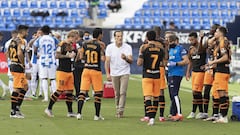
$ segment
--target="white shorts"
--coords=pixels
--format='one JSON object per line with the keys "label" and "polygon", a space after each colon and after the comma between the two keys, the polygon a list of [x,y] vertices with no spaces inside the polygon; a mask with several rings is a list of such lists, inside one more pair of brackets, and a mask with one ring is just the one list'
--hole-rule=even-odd
{"label": "white shorts", "polygon": [[39,76],[41,79],[46,78],[51,79],[55,79],[56,77],[56,67],[57,69],[56,65],[51,65],[50,68],[45,66],[45,67],[41,65],[39,67]]}
{"label": "white shorts", "polygon": [[32,64],[32,76],[37,76],[37,74],[39,71],[39,64]]}

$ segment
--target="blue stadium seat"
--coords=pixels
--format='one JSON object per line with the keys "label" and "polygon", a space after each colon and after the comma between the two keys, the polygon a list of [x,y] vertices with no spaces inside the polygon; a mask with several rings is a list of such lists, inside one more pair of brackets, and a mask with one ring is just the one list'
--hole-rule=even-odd
{"label": "blue stadium seat", "polygon": [[51,12],[51,16],[56,16],[58,14],[58,10],[56,9],[52,9]]}
{"label": "blue stadium seat", "polygon": [[11,1],[10,2],[10,7],[13,8],[18,8],[18,1],[14,0],[13,0]]}
{"label": "blue stadium seat", "polygon": [[9,7],[8,4],[8,0],[3,0],[1,3],[1,8],[8,8]]}
{"label": "blue stadium seat", "polygon": [[150,3],[148,2],[144,2],[142,7],[144,8],[142,9],[150,9],[151,7]]}
{"label": "blue stadium seat", "polygon": [[194,17],[199,17],[200,15],[199,16],[199,11],[197,10],[192,10],[191,16]]}
{"label": "blue stadium seat", "polygon": [[159,18],[155,17],[153,19],[153,25],[156,26],[160,26],[161,24],[161,22]]}
{"label": "blue stadium seat", "polygon": [[174,1],[173,1],[171,5],[171,8],[174,9],[178,9],[179,7],[178,6],[178,2]]}
{"label": "blue stadium seat", "polygon": [[161,4],[157,1],[156,1],[152,3],[152,8],[155,9],[159,9],[160,5]]}
{"label": "blue stadium seat", "polygon": [[33,18],[30,16],[25,19],[25,24],[29,26],[33,26],[34,25]]}
{"label": "blue stadium seat", "polygon": [[142,29],[142,25],[136,24],[138,25],[133,25],[133,28],[136,29]]}
{"label": "blue stadium seat", "polygon": [[235,1],[231,1],[233,2],[230,2],[230,4],[229,8],[233,10],[233,9],[237,9],[237,3]]}
{"label": "blue stadium seat", "polygon": [[43,0],[45,1],[40,1],[40,8],[48,8],[48,6],[47,1]]}
{"label": "blue stadium seat", "polygon": [[1,23],[0,24],[0,31],[5,31],[6,29],[6,28],[5,24]]}
{"label": "blue stadium seat", "polygon": [[212,27],[209,25],[203,25],[203,28],[201,29],[208,30]]}
{"label": "blue stadium seat", "polygon": [[6,24],[9,24],[13,22],[13,18],[10,16],[6,16],[5,21]]}
{"label": "blue stadium seat", "polygon": [[144,16],[148,17],[152,16],[151,10],[144,10],[143,13]]}
{"label": "blue stadium seat", "polygon": [[218,6],[216,1],[213,1],[209,2],[209,8],[213,9],[217,9],[218,7]]}
{"label": "blue stadium seat", "polygon": [[81,9],[80,12],[80,14],[84,16],[84,17],[88,17],[88,11],[85,9]]}
{"label": "blue stadium seat", "polygon": [[26,0],[21,0],[20,5],[21,8],[28,8],[28,1]]}
{"label": "blue stadium seat", "polygon": [[21,12],[20,9],[14,9],[13,12],[13,16],[18,17],[16,16],[21,16]]}
{"label": "blue stadium seat", "polygon": [[203,9],[207,9],[208,8],[208,4],[207,1],[204,1],[200,2],[200,8]]}
{"label": "blue stadium seat", "polygon": [[190,19],[188,18],[183,18],[182,23],[185,25],[190,25]]}
{"label": "blue stadium seat", "polygon": [[228,9],[228,3],[226,1],[222,1],[221,3],[220,1],[220,8],[218,9],[225,10],[223,9]]}
{"label": "blue stadium seat", "polygon": [[136,24],[142,24],[141,18],[137,17],[136,16],[133,20],[133,24],[135,25]]}
{"label": "blue stadium seat", "polygon": [[34,1],[30,1],[30,8],[34,9],[32,8],[38,8],[38,4],[36,0],[32,0]]}
{"label": "blue stadium seat", "polygon": [[218,10],[213,10],[211,14],[212,17],[219,17]]}
{"label": "blue stadium seat", "polygon": [[63,18],[61,17],[56,17],[54,21],[56,25],[64,24],[63,23]]}
{"label": "blue stadium seat", "polygon": [[190,15],[189,10],[183,10],[182,13],[182,17],[189,17]]}
{"label": "blue stadium seat", "polygon": [[78,25],[82,25],[83,23],[83,19],[80,17],[79,17],[75,19],[75,24]]}
{"label": "blue stadium seat", "polygon": [[145,25],[144,24],[143,29],[147,29],[148,30],[152,29],[152,25]]}
{"label": "blue stadium seat", "polygon": [[42,26],[43,18],[39,16],[35,17],[34,18],[34,26],[41,27]]}
{"label": "blue stadium seat", "polygon": [[7,23],[6,31],[12,31],[16,29],[16,25],[12,23],[8,24]]}
{"label": "blue stadium seat", "polygon": [[228,16],[228,11],[226,10],[221,10],[220,13],[222,17],[228,17],[229,15]]}
{"label": "blue stadium seat", "polygon": [[190,30],[191,28],[191,26],[189,25],[183,25],[182,28],[186,30]]}
{"label": "blue stadium seat", "polygon": [[78,14],[78,10],[74,9],[70,10],[67,10],[70,12],[70,16],[73,17],[78,17],[79,13]]}
{"label": "blue stadium seat", "polygon": [[161,16],[161,12],[158,10],[154,10],[153,12],[153,16],[156,17],[160,17]]}
{"label": "blue stadium seat", "polygon": [[146,25],[151,25],[152,23],[150,18],[149,17],[145,17],[143,21],[143,24]]}
{"label": "blue stadium seat", "polygon": [[66,17],[64,23],[67,27],[68,26],[74,23],[73,18],[71,17]]}
{"label": "blue stadium seat", "polygon": [[202,21],[202,24],[205,25],[209,25],[210,24],[210,20],[208,18],[204,18]]}
{"label": "blue stadium seat", "polygon": [[23,9],[22,12],[22,16],[27,17],[25,16],[30,16],[30,10],[28,9]]}
{"label": "blue stadium seat", "polygon": [[201,28],[201,26],[199,25],[193,25],[193,29],[196,30],[200,30]]}
{"label": "blue stadium seat", "polygon": [[103,8],[104,9],[100,9],[99,13],[98,18],[103,19],[107,17],[107,10]]}
{"label": "blue stadium seat", "polygon": [[57,8],[57,4],[56,1],[50,1],[50,3],[49,7],[53,9]]}
{"label": "blue stadium seat", "polygon": [[164,9],[168,9],[169,7],[168,2],[164,2],[166,1],[162,2],[161,8]]}
{"label": "blue stadium seat", "polygon": [[192,20],[192,24],[195,25],[200,25],[200,21],[199,18],[195,18]]}
{"label": "blue stadium seat", "polygon": [[78,6],[81,10],[82,9],[87,7],[85,2],[84,1],[80,1]]}
{"label": "blue stadium seat", "polygon": [[181,8],[184,9],[188,9],[188,3],[184,1],[182,2],[181,3]]}
{"label": "blue stadium seat", "polygon": [[24,22],[24,18],[21,16],[19,16],[15,18],[14,24],[18,25],[21,24],[26,24]]}
{"label": "blue stadium seat", "polygon": [[238,11],[237,10],[233,10],[230,12],[230,16],[233,17],[237,15],[238,15]]}
{"label": "blue stadium seat", "polygon": [[179,25],[181,23],[179,18],[178,17],[174,17],[176,18],[173,18],[173,22],[177,25]]}
{"label": "blue stadium seat", "polygon": [[161,16],[166,17],[170,17],[171,15],[170,16],[170,11],[166,10],[164,10],[163,13],[163,15]]}
{"label": "blue stadium seat", "polygon": [[69,4],[69,8],[72,9],[77,7],[76,2],[74,1],[70,1]]}
{"label": "blue stadium seat", "polygon": [[3,14],[3,16],[11,16],[11,13],[10,9],[4,9]]}
{"label": "blue stadium seat", "polygon": [[136,11],[134,16],[137,17],[141,17],[142,15],[142,11],[140,10],[138,10]]}
{"label": "blue stadium seat", "polygon": [[60,1],[59,3],[59,7],[58,8],[62,9],[67,8],[66,1]]}
{"label": "blue stadium seat", "polygon": [[52,17],[47,17],[45,18],[43,23],[45,24],[43,25],[49,25],[54,23],[52,19]]}
{"label": "blue stadium seat", "polygon": [[193,1],[190,3],[190,7],[193,9],[198,9],[198,5],[197,1]]}
{"label": "blue stadium seat", "polygon": [[202,10],[201,15],[203,17],[209,17],[209,14],[207,10]]}
{"label": "blue stadium seat", "polygon": [[122,29],[124,27],[121,25],[117,25],[116,24],[115,29]]}
{"label": "blue stadium seat", "polygon": [[175,17],[180,17],[180,13],[179,10],[173,10],[172,12],[172,16]]}
{"label": "blue stadium seat", "polygon": [[124,25],[124,28],[127,29],[132,29],[132,25]]}
{"label": "blue stadium seat", "polygon": [[101,9],[106,9],[106,6],[104,2],[102,1],[100,1],[98,6],[100,10]]}
{"label": "blue stadium seat", "polygon": [[216,18],[213,18],[212,23],[213,24],[220,24],[220,19]]}

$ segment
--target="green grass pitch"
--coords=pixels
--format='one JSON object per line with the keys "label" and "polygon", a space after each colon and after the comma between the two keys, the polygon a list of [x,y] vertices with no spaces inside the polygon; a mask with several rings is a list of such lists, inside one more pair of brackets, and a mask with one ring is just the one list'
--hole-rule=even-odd
{"label": "green grass pitch", "polygon": [[[155,125],[150,127],[145,123],[139,120],[143,115],[143,99],[141,85],[141,75],[131,75],[127,96],[126,109],[124,115],[126,117],[119,119],[115,117],[115,110],[114,99],[103,99],[101,113],[105,120],[103,121],[93,121],[93,117],[95,112],[93,102],[93,98],[84,104],[83,113],[83,120],[76,120],[76,118],[67,118],[66,115],[67,109],[64,101],[60,101],[55,104],[53,108],[54,118],[47,117],[44,113],[44,109],[47,107],[48,103],[42,103],[40,99],[32,101],[24,101],[22,107],[22,111],[25,115],[25,119],[9,119],[10,107],[9,93],[4,100],[0,100],[0,134],[3,135],[156,135],[192,135],[190,134],[199,135],[239,135],[240,131],[239,126],[240,123],[231,121],[227,124],[214,124],[210,122],[205,122],[201,120],[191,119],[192,120],[185,119],[181,122],[172,122],[168,121],[160,123],[157,116]],[[180,96],[182,105],[182,110],[185,117],[191,112],[191,82],[187,82],[184,77],[183,79],[180,92]],[[240,95],[240,89],[239,84],[230,84],[229,87],[230,98],[234,95]],[[169,99],[168,90],[165,90],[166,105],[165,116],[169,115],[169,107],[170,103]],[[7,76],[1,73],[0,78],[7,84]],[[77,109],[77,103],[74,101],[73,108],[75,112]],[[213,113],[210,104],[209,110],[209,114]],[[232,113],[230,108],[228,115],[230,117]],[[2,90],[0,87],[0,94],[2,94]],[[157,115],[159,115],[159,111]]]}

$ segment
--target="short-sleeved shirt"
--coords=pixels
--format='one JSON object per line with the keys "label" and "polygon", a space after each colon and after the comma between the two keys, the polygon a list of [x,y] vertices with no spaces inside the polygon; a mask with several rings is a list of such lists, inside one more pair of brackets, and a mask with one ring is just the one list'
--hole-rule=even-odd
{"label": "short-sleeved shirt", "polygon": [[125,54],[127,56],[132,56],[132,47],[129,45],[125,43],[123,43],[121,47],[117,47],[115,43],[111,43],[113,44],[109,44],[106,48],[106,54],[105,52],[106,57],[110,57],[110,75],[113,76],[119,76],[123,75],[130,74],[130,64],[123,59],[121,57],[122,54]]}

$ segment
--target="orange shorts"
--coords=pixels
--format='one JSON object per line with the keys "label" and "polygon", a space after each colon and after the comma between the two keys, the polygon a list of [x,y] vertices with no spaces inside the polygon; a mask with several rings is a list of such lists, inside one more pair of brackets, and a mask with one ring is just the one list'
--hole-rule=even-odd
{"label": "orange shorts", "polygon": [[165,68],[164,67],[160,67],[160,89],[162,90],[166,88],[167,87],[166,84],[165,72]]}
{"label": "orange shorts", "polygon": [[102,90],[103,86],[102,77],[102,72],[100,71],[95,70],[91,69],[86,69],[86,67],[83,71],[81,81],[81,88],[79,89],[88,91],[90,89],[91,83],[93,87],[94,92],[95,91],[104,91]]}
{"label": "orange shorts", "polygon": [[192,72],[192,90],[199,92],[202,92],[203,89],[204,75],[206,73],[202,72]]}
{"label": "orange shorts", "polygon": [[220,98],[217,90],[216,89],[216,85],[214,85],[215,81],[213,81],[212,89],[211,92],[212,90],[212,95],[215,99],[219,99]]}
{"label": "orange shorts", "polygon": [[142,81],[143,95],[145,96],[149,96],[158,97],[160,94],[160,79],[144,78],[143,77]]}
{"label": "orange shorts", "polygon": [[212,85],[213,83],[213,78],[214,80],[213,74],[213,70],[209,70],[205,72],[204,79],[204,84],[207,85]]}
{"label": "orange shorts", "polygon": [[28,83],[25,73],[11,72],[11,73],[13,77],[13,88],[18,89],[26,89],[27,92],[27,89],[26,88],[28,87]]}
{"label": "orange shorts", "polygon": [[224,91],[228,92],[228,83],[230,78],[230,74],[216,72],[214,77],[214,81],[213,85],[217,91],[220,90],[226,90]]}
{"label": "orange shorts", "polygon": [[69,90],[73,90],[74,88],[74,79],[73,74],[74,73],[70,72],[56,71],[56,78],[57,90],[62,91]]}

